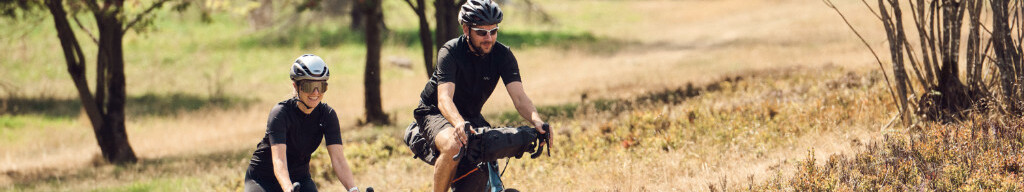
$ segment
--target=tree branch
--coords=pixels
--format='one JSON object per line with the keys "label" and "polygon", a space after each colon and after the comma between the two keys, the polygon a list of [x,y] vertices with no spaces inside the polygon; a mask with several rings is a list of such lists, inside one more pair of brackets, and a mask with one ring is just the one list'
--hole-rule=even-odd
{"label": "tree branch", "polygon": [[869,50],[872,54],[876,60],[879,65],[883,75],[885,78],[888,89],[892,97],[896,100],[899,99],[893,91],[893,87],[889,81],[889,78],[882,63],[882,62],[876,52],[865,39],[852,25],[842,13],[838,9],[831,0],[822,0],[828,7],[833,9],[844,21],[850,29],[862,42]]}
{"label": "tree branch", "polygon": [[411,1],[412,0],[404,0],[413,10],[418,12],[419,10],[419,8],[418,7],[413,5]]}
{"label": "tree branch", "polygon": [[80,21],[77,17],[77,15],[73,16],[72,17],[79,28],[83,30],[92,40],[93,42],[98,44],[98,41],[92,33],[92,32],[82,25]]}
{"label": "tree branch", "polygon": [[85,2],[86,6],[93,12],[95,13],[101,11],[101,10],[98,5],[96,1],[94,0],[90,0]]}
{"label": "tree branch", "polygon": [[157,8],[162,7],[163,4],[169,1],[170,0],[160,0],[154,3],[142,13],[138,14],[132,21],[128,22],[122,30],[122,35],[126,34],[127,30],[131,28],[140,21],[143,17],[147,15]]}
{"label": "tree branch", "polygon": [[[881,16],[873,9],[871,7],[866,1],[867,0],[861,0],[861,1],[865,6],[872,14],[874,16],[879,20],[882,20]],[[833,7],[834,9],[834,4],[831,4],[831,2],[828,2],[830,7]]]}

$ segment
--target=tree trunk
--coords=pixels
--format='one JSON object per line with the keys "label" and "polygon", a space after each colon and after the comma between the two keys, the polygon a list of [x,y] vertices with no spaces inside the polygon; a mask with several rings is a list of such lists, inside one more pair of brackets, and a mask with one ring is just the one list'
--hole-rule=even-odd
{"label": "tree trunk", "polygon": [[892,6],[893,11],[889,12],[886,8],[885,2],[882,0],[878,1],[884,29],[886,30],[887,38],[889,45],[893,67],[894,79],[896,83],[898,102],[901,118],[906,126],[912,121],[907,98],[909,88],[907,74],[904,68],[904,53],[901,45],[905,40],[905,36],[902,29],[902,14],[899,6]]}
{"label": "tree trunk", "polygon": [[383,112],[382,108],[380,88],[381,81],[380,76],[380,64],[381,38],[380,34],[381,28],[377,25],[382,18],[381,0],[364,0],[364,6],[363,6],[365,21],[365,33],[367,49],[366,64],[364,76],[365,97],[366,119],[366,123],[378,125],[385,125],[390,123],[388,115]]}
{"label": "tree trunk", "polygon": [[992,63],[999,69],[999,81],[1004,102],[1008,104],[1004,106],[1008,112],[1016,112],[1020,111],[1020,99],[1021,83],[1017,80],[1021,74],[1017,72],[1021,62],[1021,52],[1017,50],[1022,46],[1015,43],[1010,26],[1010,22],[1011,15],[1009,11],[1009,2],[1005,1],[996,1],[991,3],[993,24],[992,27],[992,37],[993,49],[996,56]]}
{"label": "tree trunk", "polygon": [[120,164],[131,163],[137,160],[128,140],[124,124],[124,101],[126,100],[124,75],[123,71],[122,24],[118,17],[122,1],[113,2],[111,11],[103,13],[95,13],[100,34],[99,43],[99,54],[97,58],[97,90],[95,96],[90,92],[85,73],[85,59],[80,46],[70,25],[61,0],[49,0],[45,2],[53,17],[58,34],[68,67],[68,71],[78,91],[81,102],[91,123],[104,159],[111,163]]}
{"label": "tree trunk", "polygon": [[46,4],[50,12],[54,17],[54,21],[56,30],[61,43],[62,50],[64,54],[69,73],[78,92],[83,106],[89,119],[93,125],[99,125],[103,123],[100,110],[94,98],[89,89],[85,73],[85,59],[78,41],[66,16],[67,15],[63,7],[62,0],[46,0]]}
{"label": "tree trunk", "polygon": [[424,0],[416,0],[418,7],[413,7],[413,8],[417,15],[419,20],[419,36],[424,60],[424,64],[427,78],[430,78],[434,72],[436,68],[433,59],[433,40],[430,36],[430,31],[429,24],[426,17],[425,11]]}
{"label": "tree trunk", "polygon": [[351,22],[349,27],[353,31],[364,31],[364,25],[363,23],[365,19],[363,18],[364,12],[365,0],[351,0],[352,6],[351,10],[350,15]]}
{"label": "tree trunk", "polygon": [[118,18],[123,6],[124,1],[115,1],[109,12],[94,12],[99,32],[97,66],[103,66],[107,69],[98,68],[97,71],[106,70],[106,79],[100,83],[104,84],[105,90],[97,90],[98,94],[106,92],[105,112],[103,116],[104,125],[94,131],[104,157],[111,162],[119,164],[134,162],[137,160],[128,140],[125,125],[125,114],[126,88],[124,71],[123,48],[123,22]]}
{"label": "tree trunk", "polygon": [[458,19],[459,6],[466,0],[458,0],[458,3],[454,2],[457,0],[436,0],[435,3],[436,34],[435,35],[436,49],[439,49],[448,41],[459,36],[461,32]]}

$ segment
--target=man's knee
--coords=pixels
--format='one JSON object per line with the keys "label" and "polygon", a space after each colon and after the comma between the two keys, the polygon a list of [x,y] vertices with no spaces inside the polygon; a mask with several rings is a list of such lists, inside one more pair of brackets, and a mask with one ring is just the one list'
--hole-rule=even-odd
{"label": "man's knee", "polygon": [[446,127],[444,130],[440,131],[438,135],[435,138],[435,147],[443,154],[449,154],[453,155],[459,152],[461,148],[461,143],[453,135],[454,128]]}

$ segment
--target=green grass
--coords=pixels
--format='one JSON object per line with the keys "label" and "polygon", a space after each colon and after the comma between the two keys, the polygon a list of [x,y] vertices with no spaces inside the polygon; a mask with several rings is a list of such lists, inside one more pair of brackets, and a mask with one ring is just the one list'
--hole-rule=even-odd
{"label": "green grass", "polygon": [[73,125],[74,119],[70,118],[58,118],[36,115],[0,115],[0,138],[2,138],[1,144],[15,144],[24,143],[33,139],[32,137],[25,134],[32,133],[41,132],[40,129],[51,129],[54,127],[61,127]]}
{"label": "green grass", "polygon": [[[169,93],[165,94],[147,93],[139,96],[129,96],[125,108],[129,117],[155,116],[172,116],[182,112],[189,112],[208,109],[228,109],[242,107],[254,103],[257,99],[238,96],[225,95],[203,96],[181,93]],[[10,98],[0,98],[0,103],[6,104],[0,106],[0,114],[5,114],[13,116],[42,116],[48,120],[77,118],[82,111],[81,103],[78,98],[63,98],[41,97],[28,98],[22,97],[14,97]]]}
{"label": "green grass", "polygon": [[96,192],[148,192],[152,191],[154,192],[158,191],[162,192],[185,191],[199,191],[195,185],[199,183],[197,178],[156,178],[158,179],[136,181],[130,184],[122,186],[118,186],[96,189],[90,190]]}

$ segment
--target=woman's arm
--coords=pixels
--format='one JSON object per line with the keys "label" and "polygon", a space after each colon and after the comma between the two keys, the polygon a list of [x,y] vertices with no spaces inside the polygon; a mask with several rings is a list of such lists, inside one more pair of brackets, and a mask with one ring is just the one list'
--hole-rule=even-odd
{"label": "woman's arm", "polygon": [[343,149],[344,149],[342,144],[332,144],[327,146],[328,152],[331,159],[333,169],[340,182],[344,185],[346,189],[351,189],[355,187],[354,177],[348,164]]}
{"label": "woman's arm", "polygon": [[286,144],[275,144],[271,146],[273,167],[275,176],[283,191],[287,192],[292,191],[293,186],[290,177],[288,170],[288,166],[286,155]]}

